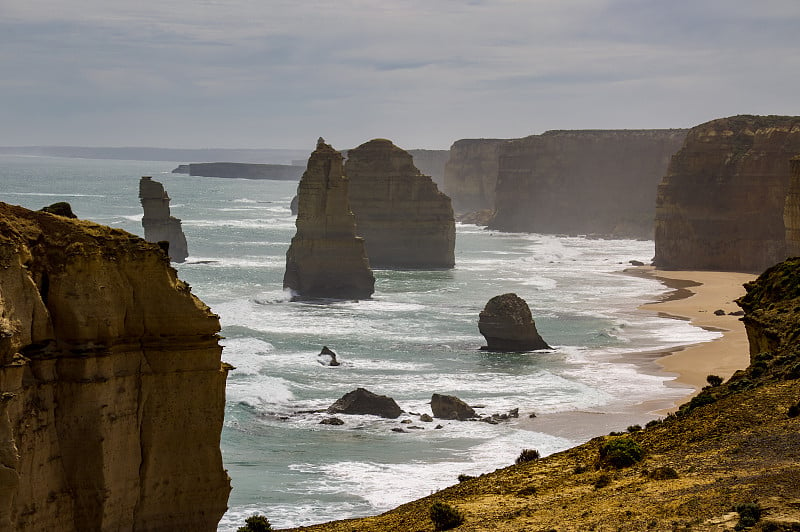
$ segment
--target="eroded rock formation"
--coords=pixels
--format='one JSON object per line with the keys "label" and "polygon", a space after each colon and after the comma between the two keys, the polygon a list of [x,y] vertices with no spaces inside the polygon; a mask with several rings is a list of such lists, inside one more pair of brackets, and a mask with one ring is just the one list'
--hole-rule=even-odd
{"label": "eroded rock formation", "polygon": [[681,146],[687,130],[585,130],[581,131],[552,131],[505,143],[500,146],[499,165],[495,203],[496,213],[488,227],[496,230],[546,233],[589,234],[617,237],[651,238],[653,233],[653,211],[657,184],[664,174],[671,157]]}
{"label": "eroded rock formation", "polygon": [[373,415],[391,419],[395,419],[401,415],[402,411],[395,401],[390,397],[383,395],[379,395],[363,388],[358,388],[342,396],[326,410],[330,414]]}
{"label": "eroded rock formation", "polygon": [[168,254],[171,260],[177,262],[184,262],[188,255],[188,249],[186,239],[181,226],[181,220],[170,215],[170,198],[161,183],[152,180],[151,176],[144,176],[140,178],[139,195],[144,213],[142,220],[146,240],[150,242],[160,242],[164,241],[169,243]]}
{"label": "eroded rock formation", "polygon": [[505,139],[463,139],[455,142],[450,149],[450,156],[445,166],[444,187],[445,192],[452,198],[454,209],[460,213],[495,208],[495,189],[498,175],[500,147],[509,140]]}
{"label": "eroded rock formation", "polygon": [[343,172],[342,155],[320,138],[316,149],[310,156],[307,168],[298,185],[298,213],[296,223],[297,231],[287,252],[287,260],[283,286],[292,290],[294,299],[332,298],[343,299],[358,299],[369,298],[374,290],[374,278],[366,254],[363,239],[355,235],[355,218],[348,203],[348,181]]}
{"label": "eroded rock formation", "polygon": [[479,316],[479,330],[486,340],[488,345],[481,348],[483,350],[503,352],[517,352],[541,349],[550,349],[546,342],[542,339],[537,330],[529,307],[525,300],[513,293],[507,293],[491,298]]}
{"label": "eroded rock formation", "polygon": [[438,189],[429,176],[424,175],[415,167],[411,156],[388,140],[374,139],[348,152],[345,173],[350,182],[349,193],[350,205],[356,217],[356,231],[365,241],[370,264],[377,268],[450,268],[454,266],[455,225],[450,199]]}
{"label": "eroded rock formation", "polygon": [[230,484],[223,467],[219,445],[224,413],[226,368],[220,363],[219,319],[189,291],[156,245],[118,229],[0,204],[0,529],[20,531],[153,530],[214,530],[226,509]]}
{"label": "eroded rock formation", "polygon": [[793,157],[790,162],[790,182],[784,206],[784,211],[785,241],[786,247],[785,254],[790,257],[795,256],[800,256],[800,157]]}
{"label": "eroded rock formation", "polygon": [[800,117],[740,115],[711,121],[693,128],[689,133],[683,147],[673,158],[668,171],[659,185],[655,227],[656,266],[669,269],[698,269],[758,272],[785,258],[787,232],[783,222],[790,179],[790,159],[800,153]]}

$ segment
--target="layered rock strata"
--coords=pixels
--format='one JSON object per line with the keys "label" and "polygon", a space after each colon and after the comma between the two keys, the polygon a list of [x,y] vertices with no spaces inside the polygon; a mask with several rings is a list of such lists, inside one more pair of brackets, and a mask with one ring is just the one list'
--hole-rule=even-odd
{"label": "layered rock strata", "polygon": [[150,242],[169,242],[168,253],[171,260],[175,262],[184,262],[188,255],[188,248],[185,236],[182,229],[181,220],[170,215],[170,198],[161,183],[152,180],[151,176],[144,176],[140,179],[139,188],[139,195],[144,213],[142,220],[146,240]]}
{"label": "layered rock strata", "polygon": [[370,264],[377,268],[404,268],[413,269],[450,268],[454,267],[455,223],[450,199],[438,189],[429,176],[424,175],[415,167],[411,155],[388,140],[374,139],[348,152],[345,173],[350,182],[349,195],[350,206],[355,214],[357,233],[365,239]]}
{"label": "layered rock strata", "polygon": [[487,227],[502,231],[556,234],[582,234],[626,238],[652,238],[656,187],[667,168],[670,158],[681,147],[687,130],[579,130],[575,131],[552,131],[501,144],[495,198],[495,215]]}
{"label": "layered rock strata", "polygon": [[219,448],[225,401],[226,366],[220,364],[219,319],[189,291],[156,245],[118,229],[0,204],[0,507],[0,529],[20,531],[153,530],[214,530],[226,509],[230,486]]}
{"label": "layered rock strata", "polygon": [[788,256],[800,256],[800,157],[793,157],[790,162],[790,181],[788,190],[784,205],[784,211],[783,215],[785,230],[785,241],[786,247],[785,254]]}
{"label": "layered rock strata", "polygon": [[[691,130],[682,149],[674,156],[666,174],[658,187],[655,226],[655,265],[668,269],[696,269],[759,272],[786,257],[786,231],[784,216],[790,181],[790,159],[800,153],[800,117],[742,115],[710,121]],[[788,207],[790,225],[794,224],[791,203]]]}
{"label": "layered rock strata", "polygon": [[537,330],[529,307],[525,300],[513,293],[507,293],[491,298],[479,316],[479,330],[487,342],[487,346],[481,347],[482,350],[501,352],[517,352],[551,348],[542,338]]}
{"label": "layered rock strata", "polygon": [[344,176],[342,155],[320,138],[316,149],[309,158],[307,168],[298,185],[298,213],[296,221],[297,230],[288,251],[283,286],[291,290],[295,299],[333,298],[342,299],[358,299],[369,298],[374,290],[374,278],[366,253],[363,239],[355,234],[355,218],[350,209],[348,198],[348,179]]}
{"label": "layered rock strata", "polygon": [[444,179],[444,190],[452,199],[454,209],[460,213],[495,208],[495,191],[498,174],[500,147],[508,141],[507,139],[463,139],[455,142],[450,149],[450,156],[445,166]]}

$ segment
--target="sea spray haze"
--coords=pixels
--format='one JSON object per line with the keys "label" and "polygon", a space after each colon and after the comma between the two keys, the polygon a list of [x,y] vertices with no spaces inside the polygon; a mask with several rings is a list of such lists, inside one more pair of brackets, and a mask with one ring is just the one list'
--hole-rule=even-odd
{"label": "sea spray haze", "polygon": [[[572,445],[578,440],[522,430],[515,421],[497,425],[475,422],[443,421],[440,431],[409,414],[396,421],[367,416],[343,416],[344,426],[319,425],[322,410],[351,389],[362,387],[393,397],[407,412],[427,413],[432,392],[456,395],[488,414],[519,408],[521,415],[575,411],[619,412],[645,400],[679,398],[686,390],[666,386],[671,378],[642,372],[640,367],[624,360],[627,354],[714,339],[718,334],[635,310],[639,304],[656,299],[665,289],[653,280],[619,274],[630,259],[649,260],[654,251],[652,241],[610,240],[490,232],[469,224],[457,226],[455,269],[428,271],[376,271],[376,292],[371,300],[322,304],[291,302],[282,287],[286,251],[296,226],[288,208],[296,183],[196,178],[170,174],[172,163],[86,160],[1,156],[0,200],[36,209],[56,201],[69,200],[77,216],[142,234],[138,179],[150,174],[170,191],[172,214],[182,220],[191,255],[177,271],[221,318],[225,347],[223,358],[237,368],[229,374],[222,451],[234,488],[220,530],[236,530],[252,512],[266,514],[274,526],[282,527],[375,513],[457,482],[458,474],[477,474],[513,463],[522,448],[534,448],[546,455]],[[514,291],[529,303],[539,331],[553,350],[501,355],[478,351],[483,342],[477,328],[478,313],[492,296]],[[341,367],[322,366],[316,358],[323,344],[338,352]],[[393,432],[405,417],[424,429]]]}

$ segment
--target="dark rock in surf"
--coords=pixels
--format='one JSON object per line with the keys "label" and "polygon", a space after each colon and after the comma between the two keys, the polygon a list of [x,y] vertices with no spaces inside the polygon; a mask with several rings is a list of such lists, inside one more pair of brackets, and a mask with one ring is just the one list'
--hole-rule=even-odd
{"label": "dark rock in surf", "polygon": [[340,426],[345,424],[344,421],[339,418],[334,417],[330,417],[328,418],[324,418],[319,424],[336,426]]}
{"label": "dark rock in surf", "polygon": [[483,350],[501,352],[518,352],[542,349],[550,349],[549,345],[542,339],[537,330],[528,305],[522,298],[512,293],[508,293],[491,298],[479,316],[479,330],[486,339],[488,345],[480,348]]}
{"label": "dark rock in surf", "polygon": [[401,415],[402,411],[395,401],[390,397],[382,395],[378,395],[363,388],[357,388],[357,389],[347,393],[328,408],[327,413],[332,414],[373,415],[391,419],[395,419]]}
{"label": "dark rock in surf", "polygon": [[479,417],[471,406],[455,396],[443,395],[433,393],[431,400],[431,408],[434,417],[441,419],[448,419],[465,420]]}
{"label": "dark rock in surf", "polygon": [[[318,356],[321,357],[320,361],[323,365],[332,366],[339,366],[340,362],[337,360],[337,356],[335,352],[334,352],[326,346],[324,346]],[[322,360],[327,357],[327,362]]]}

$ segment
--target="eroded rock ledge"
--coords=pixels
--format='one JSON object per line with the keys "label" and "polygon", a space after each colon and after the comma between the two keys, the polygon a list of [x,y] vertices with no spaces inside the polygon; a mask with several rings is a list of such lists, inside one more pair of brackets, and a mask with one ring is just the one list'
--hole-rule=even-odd
{"label": "eroded rock ledge", "polygon": [[221,362],[218,316],[191,294],[189,286],[180,280],[157,245],[120,230],[0,203],[0,472],[0,530],[38,530],[214,530],[226,509],[230,483],[222,464],[219,445],[224,413],[226,369]]}

